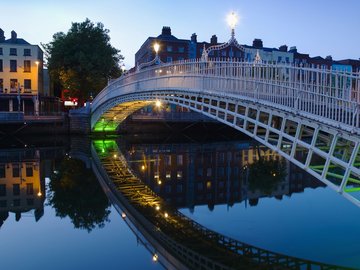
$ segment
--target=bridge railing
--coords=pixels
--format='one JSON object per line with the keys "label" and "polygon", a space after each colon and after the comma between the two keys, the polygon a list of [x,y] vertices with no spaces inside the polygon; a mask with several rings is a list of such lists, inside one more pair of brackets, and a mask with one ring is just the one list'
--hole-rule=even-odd
{"label": "bridge railing", "polygon": [[128,94],[156,90],[164,90],[168,89],[179,90],[205,91],[222,95],[238,95],[295,113],[322,120],[327,123],[346,125],[348,129],[359,129],[360,99],[360,74],[334,70],[328,70],[312,67],[305,67],[288,64],[278,64],[243,62],[224,60],[211,60],[207,61],[195,60],[182,61],[153,66],[121,77],[110,84],[94,99],[92,106],[93,111],[102,104],[111,99],[123,94]]}

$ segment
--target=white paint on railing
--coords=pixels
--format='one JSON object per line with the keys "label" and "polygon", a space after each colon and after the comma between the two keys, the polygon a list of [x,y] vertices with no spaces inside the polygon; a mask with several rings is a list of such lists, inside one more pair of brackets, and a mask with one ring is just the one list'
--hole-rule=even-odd
{"label": "white paint on railing", "polygon": [[359,73],[350,74],[343,71],[335,71],[316,68],[281,64],[267,64],[261,63],[257,64],[246,62],[238,62],[226,60],[205,61],[197,60],[182,61],[153,66],[146,69],[125,75],[109,84],[93,101],[91,109],[93,113],[108,101],[117,97],[128,94],[159,90],[189,90],[200,94],[204,92],[227,96],[234,95],[240,98],[249,98],[259,103],[281,109],[285,109],[295,114],[305,116],[330,125],[337,126],[342,129],[360,134],[359,130],[360,78]]}

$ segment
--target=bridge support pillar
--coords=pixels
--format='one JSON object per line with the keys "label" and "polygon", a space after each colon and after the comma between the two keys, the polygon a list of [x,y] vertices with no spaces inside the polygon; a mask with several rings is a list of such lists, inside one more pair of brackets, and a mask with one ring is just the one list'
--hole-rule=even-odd
{"label": "bridge support pillar", "polygon": [[90,106],[88,103],[87,106],[80,109],[74,110],[70,110],[69,115],[69,128],[70,134],[85,134],[87,135],[91,133],[91,127],[90,118],[91,120]]}

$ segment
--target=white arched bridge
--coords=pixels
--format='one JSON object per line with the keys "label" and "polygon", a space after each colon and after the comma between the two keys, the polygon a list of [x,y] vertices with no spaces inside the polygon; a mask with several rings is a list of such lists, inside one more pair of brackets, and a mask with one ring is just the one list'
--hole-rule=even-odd
{"label": "white arched bridge", "polygon": [[126,117],[141,108],[159,100],[181,106],[200,113],[234,128],[244,133],[279,153],[287,159],[305,170],[359,206],[360,206],[360,74],[348,73],[317,68],[290,65],[241,62],[229,60],[213,60],[207,59],[176,62],[151,66],[145,69],[126,74],[111,83],[95,97],[91,106],[91,132],[103,132],[114,131]]}

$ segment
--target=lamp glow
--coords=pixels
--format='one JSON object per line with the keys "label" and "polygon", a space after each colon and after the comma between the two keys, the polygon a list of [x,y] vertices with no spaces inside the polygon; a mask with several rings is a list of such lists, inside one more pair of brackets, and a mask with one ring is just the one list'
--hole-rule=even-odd
{"label": "lamp glow", "polygon": [[230,29],[234,29],[237,24],[238,20],[238,17],[236,13],[235,12],[231,12],[227,17],[227,22],[230,27],[232,28]]}
{"label": "lamp glow", "polygon": [[160,45],[158,43],[154,43],[153,47],[156,54],[157,54],[160,48]]}
{"label": "lamp glow", "polygon": [[158,106],[158,108],[161,107],[161,101],[157,100],[155,104],[157,108]]}

